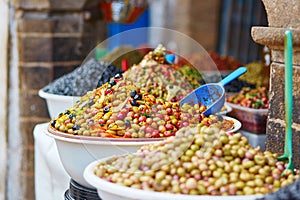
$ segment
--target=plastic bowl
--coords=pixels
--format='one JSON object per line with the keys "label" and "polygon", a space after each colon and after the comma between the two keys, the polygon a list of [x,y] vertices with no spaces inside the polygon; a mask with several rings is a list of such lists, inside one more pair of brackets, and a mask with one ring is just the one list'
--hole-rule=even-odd
{"label": "plastic bowl", "polygon": [[228,115],[235,118],[241,122],[242,124],[242,129],[253,133],[260,134],[265,134],[266,130],[266,126],[268,113],[268,109],[258,109],[248,108],[227,102],[227,103],[232,109],[232,110]]}
{"label": "plastic bowl", "polygon": [[94,161],[87,166],[84,171],[84,177],[87,182],[92,185],[96,188],[99,196],[103,200],[158,200],[156,199],[163,200],[254,200],[263,196],[264,195],[255,195],[233,196],[219,196],[197,195],[189,195],[175,194],[160,192],[154,192],[137,189],[132,188],[119,185],[109,182],[96,176],[93,172],[95,168],[99,163],[110,158],[105,158],[98,161]]}
{"label": "plastic bowl", "polygon": [[40,89],[38,93],[40,97],[45,99],[46,100],[47,108],[51,119],[52,118],[57,117],[59,114],[60,113],[65,110],[72,106],[76,101],[80,99],[80,97],[78,96],[70,96],[58,95],[44,92],[43,89]]}
{"label": "plastic bowl", "polygon": [[58,151],[60,159],[64,168],[71,178],[81,185],[89,188],[93,188],[93,186],[87,183],[83,177],[83,173],[86,166],[90,163],[96,160],[110,156],[136,152],[138,148],[144,145],[157,142],[166,139],[164,138],[132,138],[134,139],[126,138],[127,139],[119,138],[104,138],[88,136],[81,136],[68,134],[60,132],[55,130],[50,126],[48,126],[48,129],[44,131],[47,135],[55,139],[56,144]]}

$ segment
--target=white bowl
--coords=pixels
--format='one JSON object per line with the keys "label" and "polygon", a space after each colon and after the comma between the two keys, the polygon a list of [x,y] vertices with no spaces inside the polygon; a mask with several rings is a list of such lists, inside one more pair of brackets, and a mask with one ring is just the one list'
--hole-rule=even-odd
{"label": "white bowl", "polygon": [[[87,187],[91,188],[93,187],[84,180],[83,175],[84,168],[93,161],[104,158],[110,156],[136,152],[140,147],[147,144],[154,143],[165,139],[167,138],[105,138],[89,136],[82,136],[63,133],[55,130],[50,126],[48,126],[48,129],[44,131],[47,135],[55,139],[59,155],[64,168],[71,178],[80,184]],[[221,116],[227,120],[234,120],[234,127],[226,132],[234,132],[238,131],[241,127],[241,123],[237,120],[233,118],[225,116]]]}
{"label": "white bowl", "polygon": [[96,160],[104,158],[110,156],[136,152],[138,148],[144,145],[157,142],[166,139],[164,138],[124,138],[104,138],[88,136],[81,136],[63,133],[55,130],[48,125],[48,129],[44,131],[47,135],[55,139],[60,159],[64,168],[71,178],[80,184],[84,186],[89,188],[93,188],[93,186],[87,183],[83,177],[83,173],[86,166],[90,163]]}
{"label": "white bowl", "polygon": [[61,112],[67,109],[73,105],[76,101],[80,99],[80,97],[78,96],[70,96],[58,95],[44,92],[43,89],[40,89],[38,93],[40,97],[45,99],[46,100],[47,108],[51,119],[52,118],[57,117]]}
{"label": "white bowl", "polygon": [[191,195],[173,194],[161,192],[152,192],[123,186],[112,183],[98,177],[92,172],[98,164],[102,161],[109,159],[110,158],[106,158],[101,160],[93,162],[86,167],[84,171],[84,178],[89,184],[94,186],[97,190],[99,197],[103,200],[254,200],[263,196],[264,195],[255,195],[233,196],[219,196],[197,195]]}

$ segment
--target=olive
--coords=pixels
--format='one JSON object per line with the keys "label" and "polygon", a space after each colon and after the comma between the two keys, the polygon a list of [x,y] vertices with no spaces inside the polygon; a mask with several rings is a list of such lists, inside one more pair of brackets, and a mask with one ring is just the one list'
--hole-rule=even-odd
{"label": "olive", "polygon": [[133,98],[135,100],[141,100],[142,99],[142,95],[140,94],[135,94]]}
{"label": "olive", "polygon": [[121,73],[117,73],[114,77],[115,79],[119,79],[122,78],[122,74]]}
{"label": "olive", "polygon": [[64,114],[68,115],[68,114],[72,113],[68,110],[66,110]]}
{"label": "olive", "polygon": [[130,127],[131,124],[129,120],[125,120],[125,125],[126,127]]}
{"label": "olive", "polygon": [[51,126],[54,127],[55,127],[56,121],[57,120],[53,120],[52,122],[51,120]]}
{"label": "olive", "polygon": [[115,85],[116,85],[116,81],[115,80],[111,80],[109,83],[111,87]]}
{"label": "olive", "polygon": [[103,109],[104,113],[106,113],[110,111],[110,106],[107,106]]}
{"label": "olive", "polygon": [[89,100],[88,105],[90,106],[94,105],[94,100]]}
{"label": "olive", "polygon": [[130,93],[130,97],[133,98],[135,98],[133,97],[137,94],[136,90],[132,90]]}
{"label": "olive", "polygon": [[131,105],[134,106],[139,106],[139,103],[137,101],[133,100],[132,102],[131,100]]}
{"label": "olive", "polygon": [[72,128],[75,132],[75,130],[79,130],[80,128],[80,126],[75,124],[75,125],[72,126]]}

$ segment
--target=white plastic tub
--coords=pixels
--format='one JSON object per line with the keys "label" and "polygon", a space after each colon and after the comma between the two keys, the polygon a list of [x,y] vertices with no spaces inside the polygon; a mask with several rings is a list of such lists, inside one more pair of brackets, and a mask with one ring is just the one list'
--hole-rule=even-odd
{"label": "white plastic tub", "polygon": [[[84,169],[87,165],[93,161],[104,158],[110,156],[136,152],[140,147],[147,144],[154,143],[165,139],[167,138],[105,138],[89,136],[83,136],[68,134],[55,130],[49,125],[47,130],[44,132],[49,136],[55,139],[59,155],[62,163],[66,171],[75,181],[84,186],[92,188],[91,185],[86,182],[83,177],[83,173]],[[227,120],[233,120],[234,124],[232,128],[226,132],[235,132],[239,130],[242,124],[237,120],[233,118],[225,116],[221,116]]]}
{"label": "white plastic tub", "polygon": [[89,188],[93,188],[93,186],[87,183],[83,177],[83,173],[86,166],[90,163],[96,160],[104,158],[109,156],[118,155],[135,152],[143,145],[157,142],[166,139],[164,138],[136,138],[132,139],[128,138],[106,138],[87,136],[81,136],[63,133],[55,130],[48,125],[48,129],[44,131],[47,135],[55,139],[60,159],[64,168],[71,178],[77,182],[82,185]]}
{"label": "white plastic tub", "polygon": [[110,158],[104,158],[103,160],[95,161],[88,165],[84,171],[84,177],[87,182],[91,185],[96,188],[99,196],[103,200],[254,200],[258,198],[262,197],[262,195],[255,195],[233,196],[219,196],[197,195],[191,195],[173,194],[161,192],[154,192],[137,189],[132,188],[115,184],[107,181],[96,176],[93,171],[100,162]]}
{"label": "white plastic tub", "polygon": [[40,89],[38,93],[40,97],[45,99],[46,100],[47,108],[51,119],[52,118],[57,117],[59,114],[60,113],[72,106],[75,102],[81,98],[78,96],[70,96],[58,95],[44,92],[43,89]]}
{"label": "white plastic tub", "polygon": [[228,103],[229,102],[225,103],[228,104],[232,109],[232,110],[228,115],[235,118],[241,122],[242,124],[242,129],[251,132],[258,134],[265,134],[266,129],[266,125],[268,113],[268,109],[257,109],[249,108],[237,105],[238,104]]}

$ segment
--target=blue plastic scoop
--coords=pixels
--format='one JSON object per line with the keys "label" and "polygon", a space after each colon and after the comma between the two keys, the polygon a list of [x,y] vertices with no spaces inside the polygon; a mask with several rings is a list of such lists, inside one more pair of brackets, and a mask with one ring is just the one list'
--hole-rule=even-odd
{"label": "blue plastic scoop", "polygon": [[208,108],[202,113],[207,116],[219,112],[224,105],[225,101],[225,91],[224,86],[226,85],[240,76],[247,72],[247,69],[244,67],[240,67],[234,71],[218,83],[211,83],[203,85],[199,87],[190,93],[184,98],[180,101],[180,106],[181,106],[186,103],[192,105],[200,103],[205,106]]}

